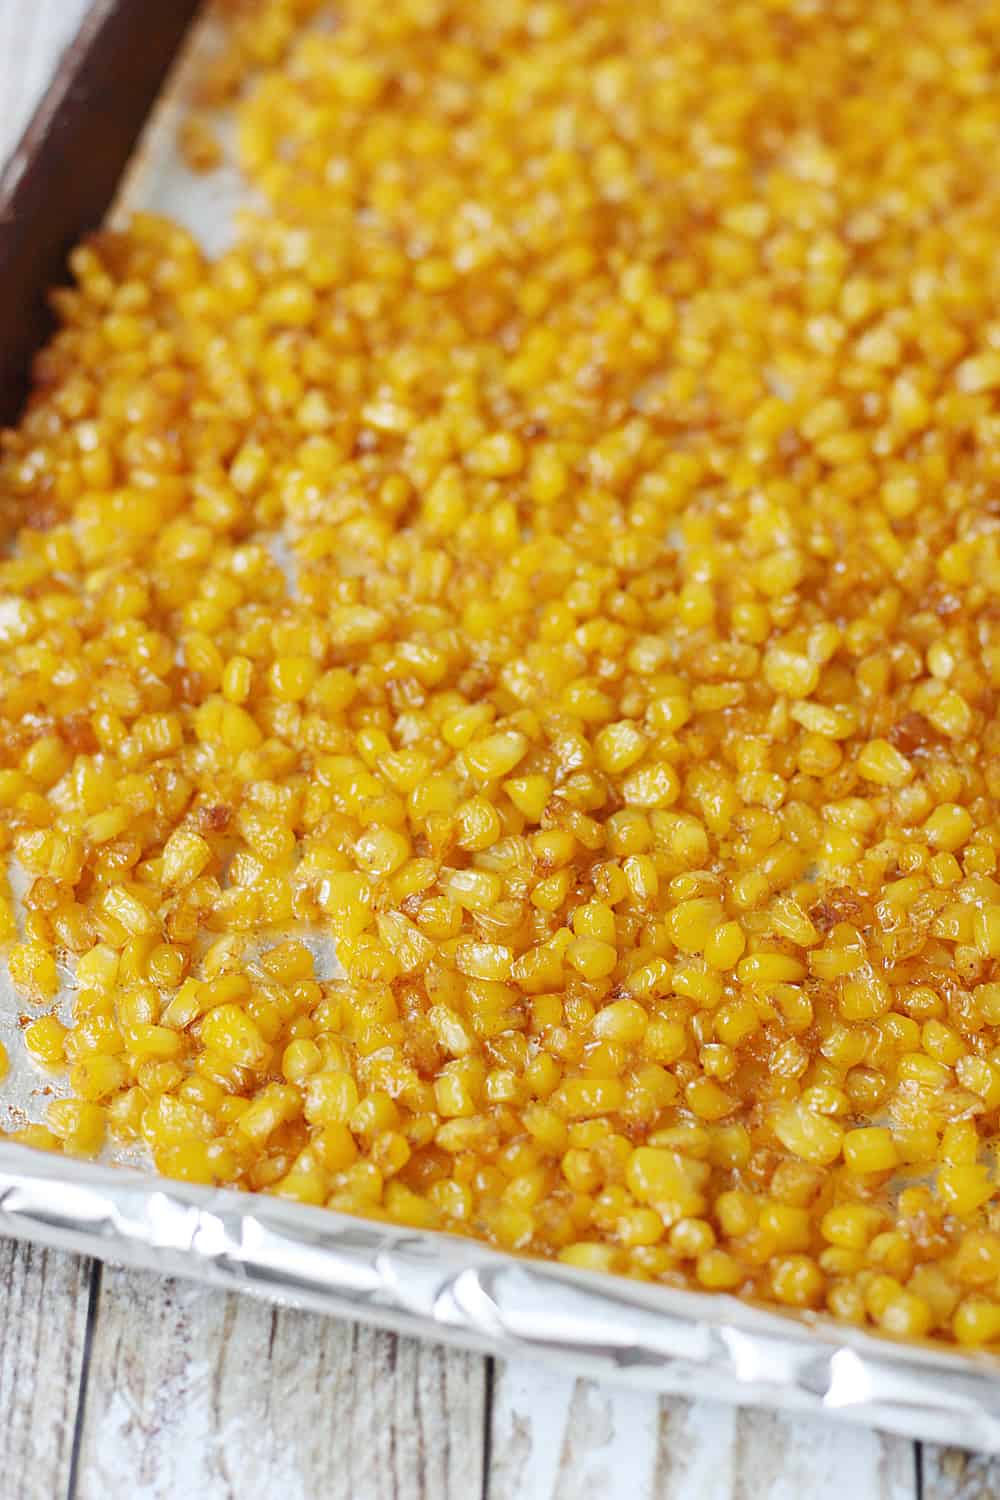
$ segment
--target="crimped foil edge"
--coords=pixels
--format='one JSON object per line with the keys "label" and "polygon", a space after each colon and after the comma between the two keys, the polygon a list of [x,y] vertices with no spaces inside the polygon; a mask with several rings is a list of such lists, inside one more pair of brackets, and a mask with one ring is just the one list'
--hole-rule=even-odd
{"label": "crimped foil edge", "polygon": [[801,1321],[724,1296],[699,1294],[516,1257],[452,1235],[409,1230],[271,1198],[177,1183],[124,1168],[70,1161],[9,1143],[0,1145],[0,1233],[254,1295],[504,1357],[541,1357],[578,1376],[609,1379],[666,1393],[828,1415],[914,1437],[1000,1453],[1000,1363],[992,1357],[900,1345],[817,1320]]}

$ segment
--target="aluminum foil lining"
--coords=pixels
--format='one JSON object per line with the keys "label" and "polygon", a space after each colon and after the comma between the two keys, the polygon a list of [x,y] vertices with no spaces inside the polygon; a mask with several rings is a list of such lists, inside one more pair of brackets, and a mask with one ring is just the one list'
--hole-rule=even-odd
{"label": "aluminum foil lining", "polygon": [[540,1356],[582,1376],[605,1378],[663,1392],[824,1414],[925,1439],[1000,1452],[1000,1370],[995,1359],[894,1344],[818,1320],[809,1323],[734,1300],[624,1280],[504,1254],[452,1235],[407,1230],[262,1196],[167,1182],[129,1169],[72,1162],[12,1144],[0,1144],[0,1233],[244,1292],[280,1303],[346,1317],[507,1357]]}
{"label": "aluminum foil lining", "polygon": [[[1000,1359],[899,1344],[819,1320],[787,1316],[725,1297],[643,1284],[492,1251],[483,1245],[443,1233],[410,1231],[270,1198],[169,1182],[135,1166],[136,1155],[116,1148],[113,1166],[90,1164],[0,1141],[0,1233],[263,1297],[505,1357],[538,1356],[578,1375],[611,1379],[667,1393],[829,1415],[917,1438],[1000,1452]],[[193,76],[215,43],[211,21],[197,24],[122,185],[112,223],[139,209],[164,214],[184,223],[213,254],[228,244],[236,214],[249,204],[246,187],[232,168],[200,178],[186,170],[175,148],[177,126]],[[14,1068],[3,1086],[4,1114],[38,1119],[57,1084],[30,1065],[18,1035],[19,1002],[0,966],[0,1039],[6,1040]]]}

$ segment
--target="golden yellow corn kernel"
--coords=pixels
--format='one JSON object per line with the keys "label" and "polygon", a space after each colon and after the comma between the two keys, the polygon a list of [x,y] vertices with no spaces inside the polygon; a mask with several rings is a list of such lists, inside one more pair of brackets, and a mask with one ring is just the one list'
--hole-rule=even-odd
{"label": "golden yellow corn kernel", "polygon": [[700,1255],[696,1263],[696,1276],[699,1284],[709,1290],[732,1290],[739,1286],[746,1278],[746,1272],[737,1259],[723,1249],[709,1249]]}
{"label": "golden yellow corn kernel", "polygon": [[807,1250],[812,1238],[812,1217],[806,1208],[783,1203],[766,1203],[762,1205],[758,1222],[760,1233],[777,1251]]}
{"label": "golden yellow corn kernel", "polygon": [[863,1250],[886,1218],[883,1211],[870,1205],[857,1203],[846,1203],[830,1208],[823,1216],[820,1227],[823,1237],[837,1247],[854,1250]]}
{"label": "golden yellow corn kernel", "polygon": [[625,987],[633,994],[642,999],[664,995],[670,992],[674,974],[673,967],[662,958],[655,958],[630,974]]}
{"label": "golden yellow corn kernel", "polygon": [[302,1109],[302,1100],[298,1090],[287,1085],[269,1084],[255,1097],[241,1114],[236,1124],[237,1130],[257,1145],[262,1145],[277,1128],[288,1121],[296,1118]]}
{"label": "golden yellow corn kernel", "polygon": [[808,698],[818,687],[820,676],[820,666],[805,654],[777,645],[769,649],[764,658],[763,669],[765,678],[769,686],[776,694],[784,694],[795,699]]}
{"label": "golden yellow corn kernel", "polygon": [[222,691],[225,698],[232,703],[239,704],[246,702],[250,695],[253,678],[253,664],[246,656],[236,655],[228,660],[223,671],[221,682]]}
{"label": "golden yellow corn kernel", "polygon": [[558,1259],[565,1264],[588,1270],[613,1271],[619,1267],[621,1252],[617,1247],[599,1242],[577,1242],[566,1246],[558,1252]]}
{"label": "golden yellow corn kernel", "polygon": [[742,927],[735,921],[728,921],[716,926],[706,940],[703,951],[706,962],[712,967],[721,971],[731,970],[736,967],[745,950],[746,940]]}
{"label": "golden yellow corn kernel", "polygon": [[833,1121],[811,1111],[800,1104],[792,1104],[780,1108],[775,1115],[773,1125],[775,1135],[784,1147],[796,1157],[821,1165],[828,1165],[839,1157],[843,1148],[845,1134],[842,1128]]}
{"label": "golden yellow corn kernel", "polygon": [[507,775],[524,757],[528,748],[528,740],[519,732],[515,730],[497,733],[473,742],[464,751],[465,760],[472,775],[482,781],[489,782]]}
{"label": "golden yellow corn kernel", "polygon": [[771,952],[757,952],[741,960],[737,967],[737,976],[744,984],[765,985],[794,982],[805,977],[806,968],[799,960],[781,953]]}
{"label": "golden yellow corn kernel", "polygon": [[932,1327],[947,1327],[950,1323],[961,1293],[944,1270],[932,1264],[917,1265],[907,1283],[908,1290],[920,1296],[930,1309]]}
{"label": "golden yellow corn kernel", "polygon": [[459,971],[473,979],[492,981],[502,981],[510,977],[514,959],[513,950],[508,946],[503,944],[482,942],[466,938],[458,944],[455,953],[455,963]]}
{"label": "golden yellow corn kernel", "polygon": [[710,1009],[718,1005],[723,995],[723,985],[719,974],[701,966],[698,960],[689,960],[683,964],[678,964],[672,973],[670,982],[674,992],[694,1002],[699,1006]]}
{"label": "golden yellow corn kernel", "polygon": [[691,953],[702,953],[719,925],[723,914],[720,903],[710,898],[695,898],[682,902],[672,910],[668,919],[668,929],[675,944],[681,951]]}
{"label": "golden yellow corn kernel", "polygon": [[979,1149],[979,1138],[973,1120],[954,1121],[945,1128],[938,1151],[939,1160],[952,1164],[975,1164]]}
{"label": "golden yellow corn kernel", "polygon": [[879,1323],[883,1331],[899,1338],[921,1338],[927,1335],[934,1321],[932,1310],[926,1299],[911,1292],[904,1291],[886,1303],[879,1316]]}
{"label": "golden yellow corn kernel", "polygon": [[570,1078],[556,1089],[551,1098],[552,1107],[568,1119],[586,1119],[611,1113],[621,1108],[625,1101],[625,1091],[623,1083],[617,1078],[594,1078]]}
{"label": "golden yellow corn kernel", "polygon": [[299,702],[308,696],[319,675],[319,666],[310,656],[287,656],[278,658],[271,666],[268,673],[268,686],[275,697],[284,702]]}
{"label": "golden yellow corn kernel", "polygon": [[668,1065],[683,1055],[688,1045],[688,1039],[684,1026],[678,1022],[654,1020],[647,1026],[645,1034],[645,1049],[648,1055],[661,1064]]}
{"label": "golden yellow corn kernel", "polygon": [[806,1255],[792,1254],[773,1261],[770,1277],[770,1285],[773,1296],[780,1303],[800,1308],[813,1307],[819,1303],[825,1289],[825,1279],[817,1263]]}
{"label": "golden yellow corn kernel", "polygon": [[1000,383],[1000,356],[991,349],[963,360],[956,370],[956,382],[961,390],[974,393],[995,389]]}
{"label": "golden yellow corn kernel", "polygon": [[662,1218],[653,1209],[637,1208],[624,1213],[617,1219],[616,1230],[617,1238],[625,1247],[640,1247],[653,1246],[663,1239],[664,1227]]}
{"label": "golden yellow corn kernel", "polygon": [[237,1065],[253,1068],[262,1065],[270,1051],[253,1019],[236,1004],[222,1003],[209,1010],[202,1021],[200,1034],[203,1045],[212,1052]]}
{"label": "golden yellow corn kernel", "polygon": [[612,1003],[598,1012],[593,1021],[593,1033],[603,1040],[631,1045],[641,1042],[649,1024],[646,1010],[636,1000],[623,999]]}
{"label": "golden yellow corn kernel", "polygon": [[621,794],[627,806],[642,809],[657,809],[669,807],[677,798],[680,790],[679,778],[673,766],[666,762],[660,761],[638,766],[624,777],[621,784]]}
{"label": "golden yellow corn kernel", "polygon": [[103,1145],[106,1127],[106,1111],[96,1103],[69,1099],[57,1099],[49,1104],[47,1112],[48,1126],[69,1154],[88,1157],[96,1155]]}
{"label": "golden yellow corn kernel", "polygon": [[738,1100],[736,1096],[718,1085],[711,1077],[696,1078],[688,1083],[685,1089],[685,1098],[688,1106],[699,1119],[711,1121],[719,1120],[734,1112],[738,1106]]}
{"label": "golden yellow corn kernel", "polygon": [[602,1176],[599,1163],[591,1151],[581,1148],[571,1148],[561,1157],[560,1168],[563,1176],[568,1184],[576,1193],[593,1193],[600,1187]]}
{"label": "golden yellow corn kernel", "polygon": [[649,1147],[637,1149],[630,1158],[626,1170],[627,1185],[635,1198],[655,1208],[665,1223],[671,1224],[688,1217],[700,1217],[706,1201],[700,1189],[706,1177],[697,1162],[687,1162],[676,1152]]}
{"label": "golden yellow corn kernel", "polygon": [[50,788],[68,768],[70,760],[69,749],[57,735],[47,734],[36,739],[23,754],[20,767],[26,776],[43,788]]}
{"label": "golden yellow corn kernel", "polygon": [[688,1218],[677,1221],[669,1233],[669,1241],[671,1248],[684,1258],[697,1259],[703,1256],[712,1249],[715,1243],[715,1233],[710,1223],[700,1218]]}
{"label": "golden yellow corn kernel", "polygon": [[624,890],[616,887],[612,904],[625,899],[629,893],[635,902],[641,904],[654,900],[659,890],[659,876],[655,861],[649,856],[640,854],[627,856],[622,863],[621,874],[624,881]]}
{"label": "golden yellow corn kernel", "polygon": [[923,832],[929,844],[938,849],[952,852],[962,847],[968,840],[974,828],[972,819],[967,809],[952,803],[944,803],[937,807],[923,825]]}
{"label": "golden yellow corn kernel", "polygon": [[803,948],[810,948],[819,942],[819,934],[813,922],[797,901],[787,896],[778,898],[770,907],[770,916],[775,931],[781,936]]}
{"label": "golden yellow corn kernel", "polygon": [[609,944],[614,944],[616,935],[614,911],[603,902],[592,901],[575,909],[571,921],[572,929],[577,936],[594,938]]}
{"label": "golden yellow corn kernel", "polygon": [[76,967],[77,982],[81,989],[111,990],[117,979],[120,961],[119,954],[105,944],[98,944],[78,959]]}
{"label": "golden yellow corn kernel", "polygon": [[288,1044],[283,1053],[281,1067],[282,1074],[289,1083],[301,1083],[322,1068],[323,1060],[322,1052],[310,1038],[297,1038]]}
{"label": "golden yellow corn kernel", "polygon": [[861,776],[877,785],[893,788],[905,786],[913,777],[914,769],[910,761],[886,739],[875,739],[866,744],[857,759],[857,769]]}
{"label": "golden yellow corn kernel", "polygon": [[621,774],[643,758],[648,743],[647,738],[636,724],[626,719],[606,726],[597,733],[594,742],[596,761],[601,770],[612,775]]}
{"label": "golden yellow corn kernel", "polygon": [[475,796],[462,803],[455,811],[456,841],[461,848],[473,852],[490,848],[499,838],[502,828],[501,820],[493,804],[483,796]]}
{"label": "golden yellow corn kernel", "polygon": [[11,980],[15,987],[33,1001],[40,1002],[52,999],[57,993],[59,986],[58,974],[54,956],[39,944],[27,942],[15,945],[8,951],[7,960]]}
{"label": "golden yellow corn kernel", "polygon": [[411,846],[405,835],[391,828],[377,827],[363,833],[355,845],[355,856],[359,864],[366,873],[377,879],[391,874],[400,868],[411,854]]}
{"label": "golden yellow corn kernel", "polygon": [[310,1075],[304,1090],[306,1119],[312,1124],[325,1128],[332,1125],[346,1124],[359,1102],[357,1085],[350,1074],[340,1071],[322,1071]]}
{"label": "golden yellow corn kernel", "polygon": [[974,1346],[996,1342],[1000,1337],[1000,1302],[974,1297],[963,1301],[956,1310],[952,1324],[952,1328],[956,1339],[961,1345]]}
{"label": "golden yellow corn kernel", "polygon": [[507,476],[518,472],[524,464],[524,453],[522,445],[518,439],[509,433],[497,432],[483,438],[470,456],[470,462],[482,472],[492,477]]}
{"label": "golden yellow corn kernel", "polygon": [[992,1198],[995,1190],[994,1185],[990,1179],[988,1168],[980,1164],[963,1164],[942,1165],[938,1170],[936,1185],[940,1197],[947,1210],[959,1217],[968,1217]]}
{"label": "golden yellow corn kernel", "polygon": [[157,933],[160,929],[159,920],[142,893],[125,885],[113,885],[106,890],[102,903],[103,911],[118,923],[127,935],[142,936]]}
{"label": "golden yellow corn kernel", "polygon": [[544,774],[533,774],[526,776],[509,778],[503,782],[503,789],[514,805],[531,823],[537,823],[541,820],[552,794],[552,781]]}
{"label": "golden yellow corn kernel", "polygon": [[24,1031],[25,1044],[33,1060],[47,1067],[54,1068],[62,1066],[66,1059],[67,1028],[53,1015],[49,1015],[32,1022]]}
{"label": "golden yellow corn kernel", "polygon": [[845,1163],[850,1170],[857,1173],[888,1171],[897,1165],[899,1158],[891,1133],[886,1128],[873,1126],[847,1131],[843,1138],[843,1154]]}
{"label": "golden yellow corn kernel", "polygon": [[70,1086],[74,1095],[79,1099],[91,1102],[99,1102],[117,1094],[128,1078],[128,1070],[120,1058],[103,1054],[92,1054],[75,1063],[70,1072]]}
{"label": "golden yellow corn kernel", "polygon": [[503,882],[499,875],[491,871],[467,869],[451,871],[442,881],[453,900],[460,906],[473,911],[488,911],[499,902],[503,893]]}
{"label": "golden yellow corn kernel", "polygon": [[594,981],[602,979],[612,972],[618,960],[617,950],[612,944],[593,937],[576,937],[566,949],[566,959],[584,979]]}
{"label": "golden yellow corn kernel", "polygon": [[759,1211],[757,1203],[749,1193],[738,1189],[732,1189],[719,1194],[715,1201],[715,1214],[725,1234],[731,1237],[740,1237],[748,1233],[758,1223]]}
{"label": "golden yellow corn kernel", "polygon": [[984,958],[1000,957],[1000,904],[990,903],[975,913],[973,930],[976,947]]}

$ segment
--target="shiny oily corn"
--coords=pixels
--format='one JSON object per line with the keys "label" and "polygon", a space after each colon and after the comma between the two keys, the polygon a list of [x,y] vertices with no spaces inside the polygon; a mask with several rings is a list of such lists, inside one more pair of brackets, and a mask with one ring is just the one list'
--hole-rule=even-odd
{"label": "shiny oily corn", "polygon": [[[1000,874],[1000,531],[1000,288],[997,0],[692,6],[679,0],[345,0],[330,28],[322,0],[256,0],[227,9],[227,44],[205,74],[184,149],[206,171],[219,151],[212,110],[232,104],[242,171],[263,204],[215,261],[181,228],[145,214],[78,247],[23,420],[0,437],[0,515],[13,542],[0,558],[0,848],[24,881],[0,888],[0,930],[31,1064],[54,1097],[12,1138],[77,1157],[137,1147],[166,1175],[484,1239],[506,1250],[822,1314],[895,1337],[1000,1344]],[[342,974],[315,959],[334,938]]]}

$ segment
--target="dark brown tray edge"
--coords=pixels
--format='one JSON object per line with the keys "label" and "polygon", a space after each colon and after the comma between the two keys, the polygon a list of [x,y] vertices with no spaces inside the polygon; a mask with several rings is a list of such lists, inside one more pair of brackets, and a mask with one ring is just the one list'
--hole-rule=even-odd
{"label": "dark brown tray edge", "polygon": [[66,258],[74,245],[102,222],[142,128],[201,0],[96,0],[79,33],[63,55],[56,74],[0,179],[0,423],[14,420],[27,392],[32,357],[53,330],[47,292],[66,278]]}

